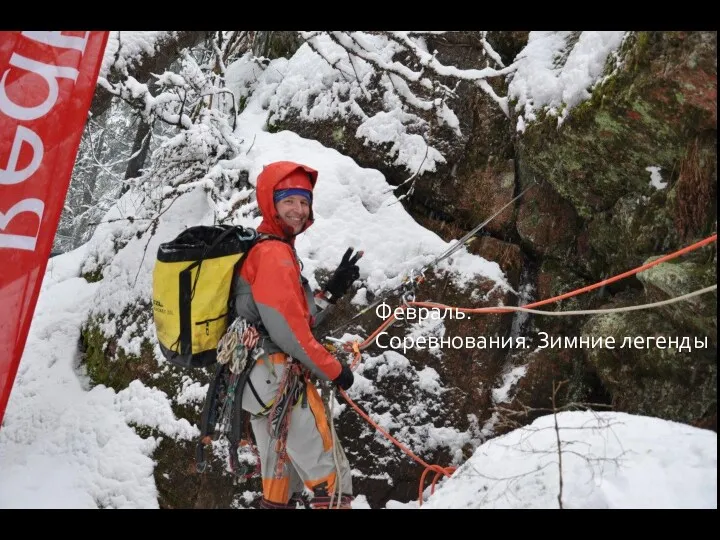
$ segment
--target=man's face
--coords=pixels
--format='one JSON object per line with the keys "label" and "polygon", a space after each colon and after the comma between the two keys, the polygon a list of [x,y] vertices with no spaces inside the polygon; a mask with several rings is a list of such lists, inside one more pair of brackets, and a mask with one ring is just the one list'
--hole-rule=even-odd
{"label": "man's face", "polygon": [[292,195],[282,199],[275,204],[275,207],[281,220],[292,229],[294,234],[300,233],[304,228],[310,213],[310,206],[306,198],[300,195]]}

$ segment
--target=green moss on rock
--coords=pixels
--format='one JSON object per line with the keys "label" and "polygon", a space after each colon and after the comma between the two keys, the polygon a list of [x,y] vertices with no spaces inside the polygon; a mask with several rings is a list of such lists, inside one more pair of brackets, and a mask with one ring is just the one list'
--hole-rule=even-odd
{"label": "green moss on rock", "polygon": [[[704,425],[715,420],[717,412],[717,390],[716,386],[717,364],[714,352],[710,349],[679,350],[683,337],[688,337],[692,347],[694,336],[689,335],[670,319],[660,312],[652,310],[596,315],[584,325],[582,335],[589,338],[614,338],[614,348],[596,347],[587,350],[588,360],[594,365],[601,380],[612,396],[614,408],[621,411],[657,417],[697,425]],[[656,346],[656,341],[646,341],[648,337],[666,337],[663,347]],[[678,339],[678,347],[667,346],[671,338]],[[637,298],[629,299],[627,303],[639,303]],[[635,338],[643,338],[642,342],[635,343]]]}
{"label": "green moss on rock", "polygon": [[649,253],[670,252],[681,242],[671,215],[668,211],[664,193],[658,193],[648,196],[629,195],[618,200],[611,210],[596,214],[593,220],[588,224],[589,244],[600,257],[607,262],[607,273],[614,274],[626,271],[642,264]]}
{"label": "green moss on rock", "polygon": [[82,276],[88,283],[92,283],[99,282],[103,277],[103,267],[99,267],[91,271],[82,274]]}
{"label": "green moss on rock", "polygon": [[151,344],[146,339],[141,346],[141,353],[139,357],[129,354],[123,349],[117,346],[117,338],[106,338],[97,321],[91,322],[84,327],[81,334],[85,352],[85,364],[88,376],[96,384],[101,384],[118,390],[125,389],[134,379],[144,379],[147,383],[151,374],[158,372],[158,366],[153,354]]}
{"label": "green moss on rock", "polygon": [[[595,88],[590,99],[572,109],[559,129],[556,116],[539,114],[539,120],[530,124],[517,143],[523,179],[536,176],[547,180],[561,196],[572,204],[579,216],[595,229],[591,244],[615,268],[643,259],[665,247],[678,247],[682,242],[673,225],[676,215],[670,200],[689,148],[696,144],[698,154],[712,156],[711,171],[716,161],[716,136],[705,136],[716,129],[716,36],[706,32],[643,32],[630,34],[620,50],[621,66],[607,74],[601,85]],[[649,166],[659,167],[663,178],[670,185],[664,190],[657,190],[650,185]],[[699,225],[690,232],[700,235]]]}
{"label": "green moss on rock", "polygon": [[[717,282],[717,273],[716,260],[711,259],[700,262],[687,261],[675,259],[655,266],[638,274],[638,278],[645,287],[649,298],[653,301],[661,301],[680,296],[709,286]],[[687,328],[692,328],[715,343],[717,338],[717,291],[694,297],[684,301],[658,308],[670,317],[678,324]],[[660,257],[652,257],[645,262],[650,263]]]}

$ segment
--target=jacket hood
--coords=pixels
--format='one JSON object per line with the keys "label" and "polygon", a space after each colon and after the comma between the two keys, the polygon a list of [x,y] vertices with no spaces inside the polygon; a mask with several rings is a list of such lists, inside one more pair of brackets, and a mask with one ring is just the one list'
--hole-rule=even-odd
{"label": "jacket hood", "polygon": [[[300,170],[308,174],[313,189],[316,183],[318,172],[310,167],[290,161],[278,161],[265,166],[258,176],[256,186],[257,202],[263,219],[257,230],[261,233],[271,234],[283,238],[293,243],[296,235],[282,222],[277,213],[273,199],[273,193],[278,183],[295,171]],[[304,228],[299,234],[308,229],[313,222],[313,211],[311,205],[309,216]]]}

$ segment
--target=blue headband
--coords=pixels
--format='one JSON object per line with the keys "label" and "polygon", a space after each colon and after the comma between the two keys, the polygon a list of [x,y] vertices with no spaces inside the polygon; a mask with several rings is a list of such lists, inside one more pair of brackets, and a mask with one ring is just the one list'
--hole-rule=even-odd
{"label": "blue headband", "polygon": [[275,203],[279,202],[281,200],[290,196],[297,195],[304,197],[308,202],[310,204],[312,204],[312,193],[307,190],[299,188],[287,188],[289,189],[278,190],[274,191],[273,199]]}

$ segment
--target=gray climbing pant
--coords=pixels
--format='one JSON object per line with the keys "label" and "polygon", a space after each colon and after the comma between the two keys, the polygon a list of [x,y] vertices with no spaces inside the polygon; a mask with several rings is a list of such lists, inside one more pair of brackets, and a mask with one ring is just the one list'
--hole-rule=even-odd
{"label": "gray climbing pant", "polygon": [[332,437],[324,405],[316,387],[307,379],[296,397],[297,402],[287,409],[288,420],[285,441],[282,433],[276,437],[278,431],[269,414],[278,396],[281,382],[288,367],[287,356],[281,352],[259,358],[250,375],[248,384],[253,388],[245,388],[243,394],[243,408],[251,413],[251,424],[261,464],[263,499],[273,504],[286,505],[294,494],[302,494],[304,486],[311,491],[317,507],[322,507],[324,500],[337,492],[338,472],[339,467],[339,482],[343,497],[342,503],[348,508],[352,493],[352,481],[349,463],[337,440],[334,458]]}

